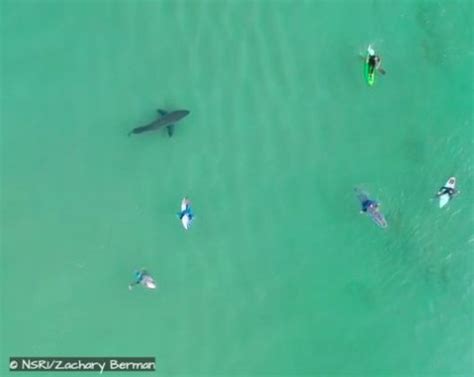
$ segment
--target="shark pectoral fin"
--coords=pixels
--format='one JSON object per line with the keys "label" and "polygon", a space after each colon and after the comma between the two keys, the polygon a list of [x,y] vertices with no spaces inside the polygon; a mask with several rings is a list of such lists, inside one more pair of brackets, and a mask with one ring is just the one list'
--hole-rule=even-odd
{"label": "shark pectoral fin", "polygon": [[171,137],[172,137],[174,133],[174,129],[175,125],[173,124],[171,124],[166,127],[168,132],[168,136]]}
{"label": "shark pectoral fin", "polygon": [[167,113],[165,110],[159,109],[156,111],[162,116],[166,115]]}

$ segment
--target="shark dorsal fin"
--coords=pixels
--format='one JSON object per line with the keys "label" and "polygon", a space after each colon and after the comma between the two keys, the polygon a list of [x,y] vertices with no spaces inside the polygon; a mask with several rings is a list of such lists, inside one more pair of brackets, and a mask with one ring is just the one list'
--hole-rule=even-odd
{"label": "shark dorsal fin", "polygon": [[162,116],[166,115],[167,113],[165,110],[159,109],[156,111]]}

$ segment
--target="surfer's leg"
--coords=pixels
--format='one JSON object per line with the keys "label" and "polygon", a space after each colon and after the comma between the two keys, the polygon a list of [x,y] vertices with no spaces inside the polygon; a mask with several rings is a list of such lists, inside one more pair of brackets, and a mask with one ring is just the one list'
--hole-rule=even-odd
{"label": "surfer's leg", "polygon": [[138,282],[134,281],[130,283],[129,286],[129,290],[130,290],[136,285],[138,284],[136,283]]}

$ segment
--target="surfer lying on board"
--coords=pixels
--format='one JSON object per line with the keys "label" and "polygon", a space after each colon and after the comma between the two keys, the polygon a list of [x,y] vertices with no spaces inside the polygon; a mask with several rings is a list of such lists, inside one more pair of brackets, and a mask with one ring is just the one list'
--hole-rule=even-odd
{"label": "surfer lying on board", "polygon": [[135,272],[135,279],[129,285],[129,290],[131,290],[135,285],[140,284],[144,286],[146,288],[152,289],[156,288],[156,285],[153,279],[147,272],[144,268],[140,270]]}
{"label": "surfer lying on board", "polygon": [[370,199],[366,193],[360,189],[355,188],[356,195],[359,200],[362,207],[360,212],[368,215],[378,226],[382,228],[387,228],[388,224],[384,216],[380,211],[379,204],[377,201]]}
{"label": "surfer lying on board", "polygon": [[375,50],[370,46],[368,48],[369,59],[368,57],[369,73],[369,75],[373,73],[375,69],[379,71],[381,74],[385,74],[385,70],[381,67],[381,57],[375,54]]}
{"label": "surfer lying on board", "polygon": [[184,228],[187,230],[191,225],[193,221],[194,217],[194,215],[191,206],[191,201],[187,198],[186,197],[182,199],[181,206],[181,211],[177,214],[182,223]]}

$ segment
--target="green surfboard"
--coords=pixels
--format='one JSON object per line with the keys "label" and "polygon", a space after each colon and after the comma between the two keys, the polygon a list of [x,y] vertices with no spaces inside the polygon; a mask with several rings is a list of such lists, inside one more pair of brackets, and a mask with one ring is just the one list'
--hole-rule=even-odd
{"label": "green surfboard", "polygon": [[369,55],[366,56],[364,67],[364,75],[367,82],[369,86],[373,86],[375,82],[375,68],[371,73],[369,70],[369,62],[368,64],[369,59]]}

